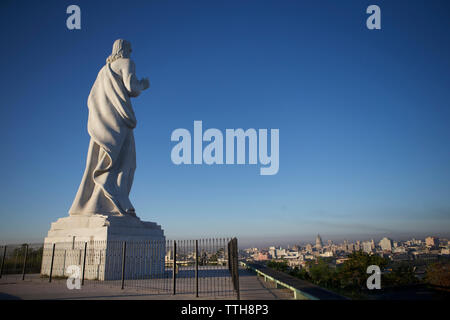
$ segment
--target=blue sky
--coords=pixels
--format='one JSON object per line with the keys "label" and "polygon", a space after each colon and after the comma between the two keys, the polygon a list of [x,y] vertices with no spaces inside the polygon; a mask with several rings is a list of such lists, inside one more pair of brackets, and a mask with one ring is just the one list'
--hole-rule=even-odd
{"label": "blue sky", "polygon": [[[0,14],[2,115],[2,146],[0,192],[0,242],[42,241],[52,222],[67,215],[83,174],[89,138],[87,131],[87,98],[98,71],[102,67],[116,38],[131,40],[138,77],[150,77],[151,89],[132,101],[139,122],[135,132],[137,148],[137,172],[130,197],[141,219],[160,223],[170,239],[237,236],[245,243],[268,241],[312,241],[318,232],[324,239],[417,236],[429,234],[448,236],[450,229],[450,84],[449,3],[444,1],[135,1],[120,1],[2,1]],[[278,128],[280,132],[280,171],[274,176],[259,176],[259,165],[175,166],[170,159],[172,131],[177,128],[193,129],[193,120],[202,120],[204,129],[211,128]],[[366,7],[375,3],[381,7],[382,29],[371,31],[366,28]],[[66,25],[66,7],[77,3],[81,9],[81,30],[67,30]]]}

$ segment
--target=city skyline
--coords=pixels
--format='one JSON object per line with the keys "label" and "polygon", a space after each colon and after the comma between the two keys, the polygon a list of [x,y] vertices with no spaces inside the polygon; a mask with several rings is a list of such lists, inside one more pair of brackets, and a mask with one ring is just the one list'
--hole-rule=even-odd
{"label": "city skyline", "polygon": [[[404,234],[392,235],[394,234],[362,235],[361,237],[355,236],[346,237],[344,236],[335,236],[330,237],[325,234],[319,233],[325,246],[330,239],[334,243],[342,243],[345,241],[353,242],[360,241],[368,241],[373,240],[377,243],[385,237],[392,239],[394,241],[406,241],[412,239],[418,239],[416,240],[424,239],[430,236],[445,239],[450,239],[450,233],[432,233],[422,232],[424,233],[408,234]],[[303,245],[310,244],[314,246],[317,233],[311,237],[309,236],[295,238],[295,237],[283,240],[276,239],[257,240],[257,241],[246,238],[245,236],[239,239],[239,248],[245,248],[255,247],[260,248],[267,248],[271,246],[279,247],[278,246],[284,247],[298,245]]]}
{"label": "city skyline", "polygon": [[[334,253],[331,256],[335,255],[336,251],[340,251],[345,254],[357,251],[363,251],[367,253],[376,253],[379,249],[378,253],[390,253],[403,254],[408,252],[402,250],[396,251],[396,249],[408,247],[410,246],[427,248],[429,250],[438,250],[442,249],[446,251],[440,254],[446,255],[450,255],[450,242],[449,238],[444,238],[432,236],[428,236],[425,238],[412,238],[400,240],[392,239],[388,237],[384,237],[378,241],[374,239],[368,239],[352,241],[346,240],[340,241],[333,241],[329,240],[321,245],[315,244],[312,242],[289,244],[284,246],[280,245],[272,245],[264,247],[240,247],[240,250],[247,252],[256,250],[256,253],[269,253],[271,257],[270,259],[275,259],[279,258],[275,252],[278,250],[282,251],[283,255],[287,255],[286,252],[302,251],[311,253],[314,251],[318,256],[319,252],[323,254],[331,252]],[[364,246],[368,244],[368,249]]]}

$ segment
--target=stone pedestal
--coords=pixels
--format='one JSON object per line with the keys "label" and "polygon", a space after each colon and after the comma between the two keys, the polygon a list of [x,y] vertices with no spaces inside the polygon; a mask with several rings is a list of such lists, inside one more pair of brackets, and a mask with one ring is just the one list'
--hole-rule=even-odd
{"label": "stone pedestal", "polygon": [[[66,277],[72,275],[73,271],[66,270],[71,265],[77,266],[82,274],[84,265],[85,279],[106,280],[117,280],[122,278],[123,251],[125,242],[125,279],[135,279],[157,277],[164,274],[165,240],[164,233],[160,226],[152,222],[145,222],[136,217],[126,216],[92,215],[88,216],[71,216],[59,219],[52,224],[44,243],[44,251],[41,271],[41,275],[49,275],[52,267],[52,277]],[[53,243],[55,250],[53,254]]]}

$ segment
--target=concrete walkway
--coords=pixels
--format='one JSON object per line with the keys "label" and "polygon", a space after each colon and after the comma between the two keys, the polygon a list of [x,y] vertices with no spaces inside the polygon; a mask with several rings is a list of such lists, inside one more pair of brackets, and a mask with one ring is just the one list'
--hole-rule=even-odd
{"label": "concrete walkway", "polygon": [[263,278],[256,275],[252,272],[244,269],[240,269],[240,275],[239,279],[240,285],[240,292],[241,300],[282,300],[293,299],[293,293],[288,289],[282,289],[276,288],[276,286],[273,282],[269,281],[265,282]]}
{"label": "concrete walkway", "polygon": [[[231,292],[226,292],[221,296],[214,296],[203,294],[198,298],[191,294],[177,294],[175,295],[148,290],[141,290],[130,288],[121,289],[118,287],[110,287],[102,285],[88,285],[84,286],[79,290],[69,290],[66,285],[66,281],[54,279],[51,284],[44,280],[40,279],[38,275],[27,275],[26,280],[22,281],[20,276],[13,276],[9,275],[0,279],[0,300],[15,300],[19,299],[30,300],[121,300],[217,300],[233,300],[237,297]],[[270,283],[266,283],[259,277],[247,270],[240,269],[240,284],[241,300],[265,300],[292,299],[292,295],[289,290],[283,289],[277,289]]]}

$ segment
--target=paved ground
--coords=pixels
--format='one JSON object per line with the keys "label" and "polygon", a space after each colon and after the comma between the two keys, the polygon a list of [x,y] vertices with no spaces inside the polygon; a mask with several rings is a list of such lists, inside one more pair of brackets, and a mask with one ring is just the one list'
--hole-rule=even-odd
{"label": "paved ground", "polygon": [[347,300],[347,298],[342,296],[323,288],[316,285],[310,282],[296,278],[286,273],[269,268],[264,265],[256,263],[250,263],[247,265],[262,272],[267,275],[303,292],[320,300]]}
{"label": "paved ground", "polygon": [[241,300],[280,300],[293,299],[293,292],[287,289],[282,289],[276,288],[276,284],[270,281],[265,282],[263,278],[256,275],[252,272],[242,269],[240,272],[240,290]]}
{"label": "paved ground", "polygon": [[[135,289],[130,288],[120,289],[120,287],[110,287],[102,285],[92,285],[88,284],[84,286],[79,290],[71,290],[67,289],[66,280],[53,280],[52,284],[41,279],[36,275],[28,275],[25,281],[22,281],[20,276],[4,276],[0,281],[0,299],[4,300],[9,299],[55,300],[76,299],[90,300],[117,299],[122,300],[131,299],[146,300],[150,299],[161,300],[170,300],[174,299],[181,300],[187,299],[210,300],[225,299],[227,300],[236,299],[232,292],[225,290],[219,295],[213,295],[206,292],[200,293],[200,297],[196,298],[192,293],[183,293],[175,295],[170,294],[169,290]],[[248,270],[240,269],[240,285],[241,299],[246,300],[253,299],[257,300],[292,299],[292,295],[289,290],[275,288],[273,284],[265,281]]]}

